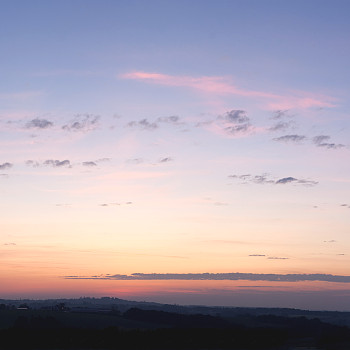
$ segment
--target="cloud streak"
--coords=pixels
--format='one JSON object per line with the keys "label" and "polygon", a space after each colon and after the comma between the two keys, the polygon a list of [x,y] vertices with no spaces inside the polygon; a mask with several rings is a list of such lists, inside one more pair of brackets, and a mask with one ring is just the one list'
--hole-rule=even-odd
{"label": "cloud streak", "polygon": [[159,117],[154,120],[155,121],[150,121],[146,118],[136,121],[131,121],[126,124],[127,127],[133,128],[137,128],[143,130],[154,130],[159,128],[161,124],[166,125],[166,124],[174,126],[182,126],[186,124],[186,123],[181,121],[180,117],[173,115],[175,116],[169,116]]}
{"label": "cloud streak", "polygon": [[293,134],[291,135],[286,135],[276,138],[273,139],[274,141],[288,143],[299,143],[306,140],[307,138],[306,136],[302,135]]}
{"label": "cloud streak", "polygon": [[[148,274],[140,273],[135,273],[128,275],[118,274],[110,275],[108,274],[96,276],[64,276],[65,279],[94,279],[117,280],[238,280],[261,281],[291,282],[310,281],[321,281],[337,283],[350,283],[350,276],[326,274],[268,274],[246,273],[189,273],[185,274],[177,273],[152,273]],[[273,258],[276,259],[286,259],[284,258]]]}
{"label": "cloud streak", "polygon": [[71,164],[69,160],[65,160],[59,161],[61,160],[56,160],[48,159],[50,160],[45,160],[43,163],[43,165],[54,167],[71,167]]}
{"label": "cloud streak", "polygon": [[302,179],[298,179],[290,176],[278,179],[274,179],[268,174],[256,175],[246,174],[240,175],[232,174],[234,175],[229,175],[228,177],[233,179],[242,180],[244,184],[245,183],[266,184],[278,185],[295,184],[307,186],[314,186],[318,184],[318,182],[313,180]]}
{"label": "cloud streak", "polygon": [[295,92],[286,96],[263,91],[243,89],[233,84],[231,78],[219,76],[203,76],[199,77],[187,76],[176,76],[153,72],[135,71],[120,75],[120,78],[125,79],[136,80],[159,85],[174,87],[182,87],[189,88],[212,95],[235,95],[245,97],[261,98],[268,100],[268,108],[273,109],[288,109],[292,107],[302,108],[321,107],[334,107],[331,97],[325,96],[315,96],[311,94],[303,92]]}

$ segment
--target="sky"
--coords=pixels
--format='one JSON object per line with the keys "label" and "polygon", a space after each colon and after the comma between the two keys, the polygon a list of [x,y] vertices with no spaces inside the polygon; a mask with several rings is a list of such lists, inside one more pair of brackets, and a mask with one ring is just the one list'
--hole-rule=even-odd
{"label": "sky", "polygon": [[0,298],[50,298],[92,296],[107,296],[168,303],[236,306],[289,307],[328,310],[350,310],[350,130],[349,99],[350,87],[349,2],[339,0],[275,1],[271,0],[113,1],[106,0],[14,1],[2,0],[0,18],[0,258]]}

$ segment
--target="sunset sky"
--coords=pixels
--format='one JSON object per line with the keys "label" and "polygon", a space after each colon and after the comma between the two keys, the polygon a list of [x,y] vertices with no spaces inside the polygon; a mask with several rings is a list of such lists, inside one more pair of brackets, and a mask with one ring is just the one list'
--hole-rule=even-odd
{"label": "sunset sky", "polygon": [[296,0],[291,1],[253,0],[209,1],[205,0],[119,1],[98,0],[16,1],[2,0],[0,15],[0,197],[0,298],[37,298],[103,296],[171,303],[241,306],[271,306],[350,311],[350,1]]}

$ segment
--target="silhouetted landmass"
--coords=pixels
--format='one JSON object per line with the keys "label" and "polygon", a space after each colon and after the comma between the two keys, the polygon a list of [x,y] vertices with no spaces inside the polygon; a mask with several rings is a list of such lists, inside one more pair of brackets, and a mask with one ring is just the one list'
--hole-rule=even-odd
{"label": "silhouetted landmass", "polygon": [[[112,298],[95,299],[91,298],[76,299],[35,301],[27,300],[14,301],[4,300],[0,301],[0,348],[5,350],[16,349],[53,349],[114,349],[127,350],[158,349],[162,350],[179,349],[257,349],[291,350],[302,347],[306,349],[314,347],[327,350],[350,350],[350,330],[347,326],[335,324],[342,320],[346,323],[349,317],[349,313],[310,311],[291,309],[245,308],[216,308],[197,306],[166,305],[154,303],[141,303]],[[333,324],[324,321],[324,319],[333,320]]]}

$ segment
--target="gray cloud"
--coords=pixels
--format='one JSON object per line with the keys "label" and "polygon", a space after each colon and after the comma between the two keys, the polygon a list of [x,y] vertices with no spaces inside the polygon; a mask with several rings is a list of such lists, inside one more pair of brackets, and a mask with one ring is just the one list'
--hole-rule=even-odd
{"label": "gray cloud", "polygon": [[258,175],[245,174],[241,175],[230,175],[227,177],[235,179],[243,180],[244,183],[253,182],[251,183],[264,184],[271,184],[275,183],[275,181],[271,179],[268,178],[269,174]]}
{"label": "gray cloud", "polygon": [[[330,136],[326,135],[319,135],[312,138],[312,142],[315,146],[330,149],[337,149],[345,147],[345,145],[341,144],[337,144],[328,142],[326,142],[330,140]],[[289,135],[285,135],[277,138],[273,138],[274,141],[288,143],[300,143],[307,140],[307,137],[303,135],[291,134]],[[275,131],[282,130],[287,128],[291,125],[291,121],[286,124],[285,122],[280,122],[270,128],[269,130],[271,131]]]}
{"label": "gray cloud", "polygon": [[146,119],[143,119],[139,121],[132,121],[127,124],[128,127],[132,127],[135,128],[135,127],[139,128],[143,130],[154,130],[158,128],[158,124],[155,122],[150,122]]}
{"label": "gray cloud", "polygon": [[276,110],[273,114],[273,115],[270,119],[274,120],[277,122],[275,124],[271,126],[268,130],[273,132],[278,131],[284,131],[294,126],[295,122],[290,120],[286,120],[287,117],[289,119],[295,116],[290,114],[289,115],[289,110]]}
{"label": "gray cloud", "polygon": [[129,201],[128,202],[120,203],[116,202],[110,203],[105,203],[99,204],[99,206],[106,207],[114,206],[129,205],[133,204],[133,202]]}
{"label": "gray cloud", "polygon": [[174,160],[170,157],[164,157],[166,158],[162,158],[159,162],[160,163],[165,163],[173,161]]}
{"label": "gray cloud", "polygon": [[284,121],[279,121],[268,129],[270,131],[284,131],[292,127],[294,123],[291,121],[286,122]]}
{"label": "gray cloud", "polygon": [[294,116],[290,114],[289,115],[289,110],[277,110],[273,112],[273,116],[270,118],[273,119],[277,120],[282,119],[286,117],[290,118]]}
{"label": "gray cloud", "polygon": [[40,166],[39,162],[32,160],[28,160],[24,163],[28,166],[34,167],[38,167]]}
{"label": "gray cloud", "polygon": [[240,110],[232,110],[228,112],[227,112],[222,116],[218,117],[225,120],[229,122],[238,123],[248,123],[250,120],[247,115],[246,111]]}
{"label": "gray cloud", "polygon": [[297,179],[296,183],[301,184],[307,186],[314,186],[318,184],[318,181],[309,180],[301,179]]}
{"label": "gray cloud", "polygon": [[83,132],[87,132],[95,129],[98,127],[99,123],[100,116],[89,114],[86,114],[82,115],[77,115],[70,123],[63,126],[62,127],[63,130],[70,131]]}
{"label": "gray cloud", "polygon": [[294,134],[292,135],[285,135],[277,138],[273,138],[274,141],[281,142],[290,143],[288,142],[299,143],[306,140],[307,139],[306,136]]}
{"label": "gray cloud", "polygon": [[262,175],[256,175],[252,177],[251,181],[258,184],[271,184],[275,183],[275,182],[267,177],[268,175],[269,174],[264,174]]}
{"label": "gray cloud", "polygon": [[314,137],[313,136],[312,142],[318,147],[323,147],[329,149],[337,149],[345,147],[345,145],[326,142],[330,140],[330,136],[326,135],[319,135]]}
{"label": "gray cloud", "polygon": [[154,121],[150,121],[146,118],[142,119],[138,121],[132,121],[126,124],[127,127],[138,128],[142,130],[153,130],[157,129],[160,125],[158,124],[170,124],[175,126],[184,125],[186,124],[180,120],[180,117],[176,116],[166,116],[164,117],[160,117],[158,118]]}
{"label": "gray cloud", "polygon": [[223,129],[227,134],[233,135],[241,133],[245,133],[251,130],[252,128],[249,117],[247,115],[246,111],[242,110],[232,110],[227,112],[223,115],[217,116],[217,122]]}
{"label": "gray cloud", "polygon": [[107,274],[98,276],[64,276],[65,279],[95,279],[118,280],[239,280],[262,281],[294,282],[305,281],[322,281],[338,283],[350,283],[350,276],[325,274],[267,274],[245,273],[189,273],[185,274],[179,273],[152,273],[148,274],[140,273],[134,273],[130,275],[117,274],[111,275]]}
{"label": "gray cloud", "polygon": [[82,165],[88,167],[93,167],[98,165],[93,161],[86,161],[82,163]]}
{"label": "gray cloud", "polygon": [[245,124],[229,126],[225,127],[224,130],[229,134],[234,135],[238,133],[241,133],[249,131],[251,128],[251,124],[249,123],[245,123]]}
{"label": "gray cloud", "polygon": [[70,161],[68,160],[64,160],[60,161],[58,160],[54,160],[48,159],[50,160],[45,160],[43,163],[43,165],[55,167],[71,167]]}
{"label": "gray cloud", "polygon": [[287,260],[290,258],[284,257],[269,257],[266,259],[275,260]]}
{"label": "gray cloud", "polygon": [[4,243],[5,246],[16,246],[16,243],[10,242],[8,243]]}
{"label": "gray cloud", "polygon": [[248,174],[244,174],[242,175],[230,175],[227,177],[234,179],[242,180],[244,184],[245,183],[268,184],[282,185],[291,183],[298,184],[306,186],[313,186],[318,184],[318,182],[316,181],[303,179],[299,179],[292,177],[287,177],[281,178],[276,180],[269,175],[270,174],[254,175]]}
{"label": "gray cloud", "polygon": [[[180,122],[180,118],[177,116],[168,116],[164,117],[160,117],[156,119],[158,120],[155,121],[162,123],[179,124]],[[182,122],[181,124],[183,124]]]}
{"label": "gray cloud", "polygon": [[298,181],[296,178],[290,177],[284,177],[286,178],[282,178],[276,181],[276,184],[285,184],[293,182]]}
{"label": "gray cloud", "polygon": [[261,254],[251,254],[248,256],[253,257],[264,257],[267,255]]}
{"label": "gray cloud", "polygon": [[52,127],[53,125],[54,124],[50,121],[46,119],[42,119],[36,118],[26,124],[26,128],[27,128],[46,129]]}
{"label": "gray cloud", "polygon": [[8,162],[4,162],[6,163],[0,164],[0,170],[8,169],[13,167],[13,164]]}

